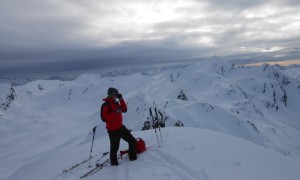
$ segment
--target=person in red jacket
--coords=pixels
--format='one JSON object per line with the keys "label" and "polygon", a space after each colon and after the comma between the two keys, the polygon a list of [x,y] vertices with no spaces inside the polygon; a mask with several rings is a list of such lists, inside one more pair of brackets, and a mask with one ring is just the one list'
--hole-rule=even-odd
{"label": "person in red jacket", "polygon": [[127,106],[122,96],[122,94],[120,94],[116,88],[109,88],[107,92],[108,96],[108,97],[102,100],[106,102],[106,105],[102,107],[101,113],[102,119],[105,119],[106,123],[106,128],[108,132],[110,140],[110,155],[111,165],[114,166],[118,166],[117,151],[118,153],[121,138],[127,142],[129,146],[128,154],[130,159],[128,160],[133,161],[137,159],[136,150],[136,139],[127,128],[123,125],[122,114],[123,113],[127,112]]}

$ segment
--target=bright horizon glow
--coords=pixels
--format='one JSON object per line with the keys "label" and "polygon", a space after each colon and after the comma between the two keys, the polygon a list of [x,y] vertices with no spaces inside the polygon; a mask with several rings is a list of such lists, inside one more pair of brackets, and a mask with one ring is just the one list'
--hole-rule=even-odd
{"label": "bright horizon glow", "polygon": [[243,64],[243,66],[260,66],[264,64],[275,65],[287,66],[292,65],[300,64],[300,59],[296,59],[294,60],[289,60],[275,61],[263,62],[253,63],[247,64]]}

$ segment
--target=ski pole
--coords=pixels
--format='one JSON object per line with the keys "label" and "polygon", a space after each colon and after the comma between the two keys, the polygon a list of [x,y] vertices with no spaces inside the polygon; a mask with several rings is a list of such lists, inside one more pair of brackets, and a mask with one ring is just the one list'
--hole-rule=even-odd
{"label": "ski pole", "polygon": [[[163,119],[164,119],[163,115],[160,111],[158,112],[160,115],[160,121],[158,125],[160,135],[162,143],[163,141],[161,132],[161,128],[160,127],[162,122],[163,124]],[[158,119],[158,115],[156,110],[155,108],[156,115],[157,113],[157,117]]]}
{"label": "ski pole", "polygon": [[90,152],[89,161],[89,166],[87,167],[91,167],[90,162],[90,160],[92,156],[91,157],[92,153],[93,145],[96,129],[97,127],[96,125],[93,129],[93,136],[91,148]]}
{"label": "ski pole", "polygon": [[163,141],[161,132],[160,125],[157,127],[159,127],[159,131],[161,139],[161,141]]}
{"label": "ski pole", "polygon": [[160,144],[158,138],[157,131],[156,130],[156,126],[155,128],[155,132],[158,144],[158,145],[160,149]]}
{"label": "ski pole", "polygon": [[158,144],[158,145],[160,149],[160,145],[157,133],[156,129],[156,125],[154,121],[154,118],[152,113],[151,106],[149,110],[150,111],[150,115],[152,119],[152,123],[155,130],[155,132]]}

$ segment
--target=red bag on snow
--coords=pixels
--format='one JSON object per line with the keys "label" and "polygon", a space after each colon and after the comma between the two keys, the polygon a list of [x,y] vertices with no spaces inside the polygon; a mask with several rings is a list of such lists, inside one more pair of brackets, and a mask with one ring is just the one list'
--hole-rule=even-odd
{"label": "red bag on snow", "polygon": [[[146,145],[143,139],[141,138],[137,138],[136,141],[137,139],[136,146],[136,151],[137,153],[141,153],[147,150]],[[121,160],[123,155],[128,153],[128,150],[122,150],[124,151],[120,151],[121,158]]]}
{"label": "red bag on snow", "polygon": [[137,153],[141,153],[147,150],[145,142],[144,143],[143,139],[139,138],[137,138],[136,149]]}

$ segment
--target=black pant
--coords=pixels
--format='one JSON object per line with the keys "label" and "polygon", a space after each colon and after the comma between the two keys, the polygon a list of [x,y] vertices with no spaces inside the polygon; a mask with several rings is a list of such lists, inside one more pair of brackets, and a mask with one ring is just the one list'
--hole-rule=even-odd
{"label": "black pant", "polygon": [[129,148],[128,152],[130,161],[131,160],[135,160],[137,158],[136,155],[136,140],[128,129],[123,125],[120,129],[113,131],[108,131],[109,136],[110,140],[110,154],[111,164],[114,165],[118,165],[117,154],[119,149],[120,141],[121,138],[127,142],[128,142]]}

